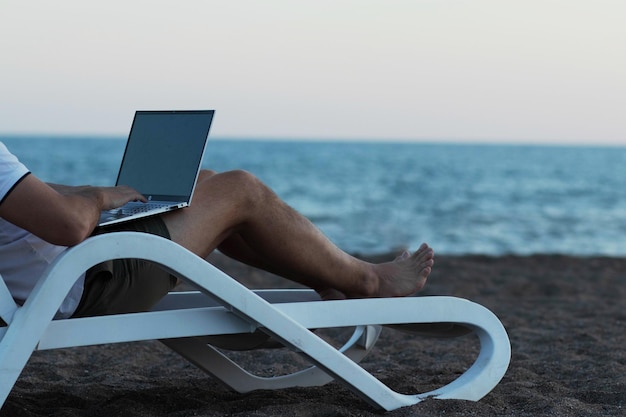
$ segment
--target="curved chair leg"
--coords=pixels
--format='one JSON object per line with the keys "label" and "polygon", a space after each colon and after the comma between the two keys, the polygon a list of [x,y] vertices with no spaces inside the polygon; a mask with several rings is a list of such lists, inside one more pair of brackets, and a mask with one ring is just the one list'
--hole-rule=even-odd
{"label": "curved chair leg", "polygon": [[[303,387],[320,386],[330,382],[334,379],[315,365],[290,374],[272,377],[263,377],[250,373],[213,346],[207,343],[212,338],[195,337],[191,338],[165,339],[160,341],[203,370],[221,381],[233,390],[242,393],[263,389],[271,390],[295,387]],[[377,340],[382,330],[381,326],[357,326],[350,338],[339,350],[355,362],[359,362],[370,352]]]}

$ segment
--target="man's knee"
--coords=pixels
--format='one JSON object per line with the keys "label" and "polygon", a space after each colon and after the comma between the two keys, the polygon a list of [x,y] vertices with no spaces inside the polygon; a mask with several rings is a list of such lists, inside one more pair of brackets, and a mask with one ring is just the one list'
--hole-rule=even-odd
{"label": "man's knee", "polygon": [[226,171],[218,173],[216,171],[208,169],[201,169],[198,178],[199,182],[215,177],[217,179],[244,184],[253,183],[258,183],[259,179],[249,172],[244,170],[239,169]]}
{"label": "man's knee", "polygon": [[263,182],[250,172],[243,170],[234,170],[218,174],[225,183],[228,190],[232,191],[232,196],[238,196],[244,205],[253,205],[267,203],[270,199],[275,198],[275,194]]}
{"label": "man's knee", "polygon": [[258,178],[249,172],[244,170],[233,170],[219,173],[203,170],[199,176],[197,191],[202,192],[202,190],[217,189],[228,190],[227,194],[232,196],[237,195],[245,195],[249,198],[255,199],[261,197],[271,191],[268,187],[263,184]]}
{"label": "man's knee", "polygon": [[226,181],[236,187],[236,189],[243,190],[247,190],[248,192],[257,191],[267,188],[256,176],[249,172],[244,170],[232,170],[219,175],[224,175]]}
{"label": "man's knee", "polygon": [[216,171],[205,169],[201,169],[198,176],[198,181],[200,182],[204,180],[212,177],[217,174]]}

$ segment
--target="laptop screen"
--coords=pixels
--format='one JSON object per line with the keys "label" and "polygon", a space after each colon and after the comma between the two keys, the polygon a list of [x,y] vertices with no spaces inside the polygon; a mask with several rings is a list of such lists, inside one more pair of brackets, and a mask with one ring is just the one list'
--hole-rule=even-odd
{"label": "laptop screen", "polygon": [[116,184],[131,186],[151,200],[172,201],[187,201],[193,191],[202,159],[214,111],[137,111],[132,126]]}

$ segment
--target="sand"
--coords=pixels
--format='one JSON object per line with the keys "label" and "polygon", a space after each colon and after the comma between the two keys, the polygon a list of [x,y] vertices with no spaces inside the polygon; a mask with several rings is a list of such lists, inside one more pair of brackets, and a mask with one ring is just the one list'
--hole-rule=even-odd
{"label": "sand", "polygon": [[[384,413],[372,407],[335,382],[316,388],[303,388],[245,394],[232,393],[156,341],[35,352],[1,411],[0,416],[258,416],[459,416],[626,416],[626,259],[547,256],[522,257],[440,256],[424,295],[452,295],[476,301],[496,313],[508,331],[512,346],[512,360],[509,370],[499,385],[480,402],[428,400],[414,406]],[[423,392],[437,387],[454,378],[473,362],[478,348],[474,336],[448,340],[414,338],[386,329],[377,346],[362,364],[394,389],[404,392]],[[266,375],[292,370],[298,360],[293,353],[275,350],[259,353],[240,353],[236,357],[260,373]],[[286,282],[273,276],[249,269],[215,256],[214,262],[252,287],[288,286]]]}

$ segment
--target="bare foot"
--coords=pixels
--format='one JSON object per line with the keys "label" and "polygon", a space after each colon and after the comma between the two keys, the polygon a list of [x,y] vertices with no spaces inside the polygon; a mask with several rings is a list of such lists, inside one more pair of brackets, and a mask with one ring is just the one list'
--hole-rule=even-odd
{"label": "bare foot", "polygon": [[348,293],[332,288],[315,289],[323,300],[334,300],[350,298],[385,297],[398,297],[412,295],[423,288],[434,264],[434,251],[426,244],[422,244],[418,250],[411,255],[407,250],[392,261],[380,264],[368,264],[370,268],[369,279],[365,280],[366,284],[361,287],[359,292]]}
{"label": "bare foot", "polygon": [[378,278],[378,286],[372,296],[375,297],[395,297],[412,295],[423,288],[434,264],[434,251],[426,244],[422,244],[418,250],[412,254],[407,251],[405,251],[393,261],[381,264],[373,265],[374,270]]}

